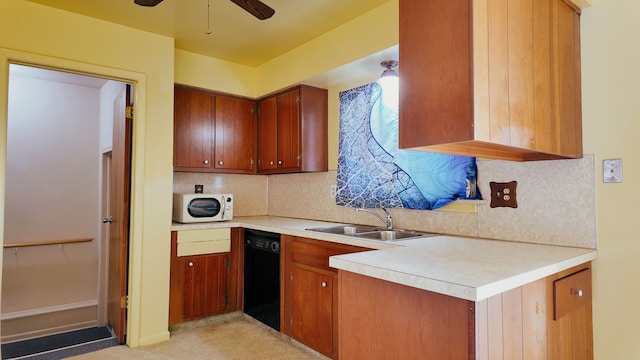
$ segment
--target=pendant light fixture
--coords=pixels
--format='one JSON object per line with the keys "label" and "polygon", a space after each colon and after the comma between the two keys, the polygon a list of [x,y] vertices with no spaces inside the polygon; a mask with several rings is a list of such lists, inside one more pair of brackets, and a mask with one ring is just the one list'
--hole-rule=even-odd
{"label": "pendant light fixture", "polygon": [[207,0],[207,30],[204,32],[208,35],[210,35],[212,32],[210,24],[210,16],[211,12],[210,7],[210,0]]}
{"label": "pendant light fixture", "polygon": [[380,65],[385,68],[377,82],[384,89],[397,89],[399,81],[399,76],[398,72],[394,70],[398,65],[398,61],[394,60],[389,60],[385,61],[382,61]]}
{"label": "pendant light fixture", "polygon": [[382,61],[380,65],[385,68],[377,82],[382,87],[382,95],[385,106],[397,109],[399,97],[399,73],[393,69],[398,66],[398,61],[394,60]]}

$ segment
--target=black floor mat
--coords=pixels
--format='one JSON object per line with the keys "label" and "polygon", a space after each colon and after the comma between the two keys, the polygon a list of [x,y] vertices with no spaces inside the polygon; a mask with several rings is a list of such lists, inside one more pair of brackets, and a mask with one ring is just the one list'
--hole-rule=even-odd
{"label": "black floor mat", "polygon": [[7,359],[16,358],[48,351],[100,340],[113,337],[108,328],[104,327],[97,327],[79,330],[38,338],[1,345],[2,355],[2,360]]}

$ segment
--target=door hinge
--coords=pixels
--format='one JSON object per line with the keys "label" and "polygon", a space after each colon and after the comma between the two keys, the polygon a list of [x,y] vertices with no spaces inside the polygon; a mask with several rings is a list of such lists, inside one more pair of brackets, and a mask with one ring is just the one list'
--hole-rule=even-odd
{"label": "door hinge", "polygon": [[228,304],[228,297],[226,294],[224,298],[224,302],[225,308]]}
{"label": "door hinge", "polygon": [[126,309],[128,305],[128,296],[125,295],[121,297],[120,302],[120,306],[122,309]]}
{"label": "door hinge", "polygon": [[229,261],[228,257],[225,257],[224,264],[224,266],[228,268],[229,266]]}
{"label": "door hinge", "polygon": [[290,280],[293,280],[294,276],[293,277],[293,272],[291,272],[290,275]]}
{"label": "door hinge", "polygon": [[299,95],[298,93],[297,98],[296,100],[298,104],[300,104],[301,98],[300,93]]}
{"label": "door hinge", "polygon": [[126,106],[125,114],[126,118],[131,119],[133,118],[133,106],[129,105],[130,106]]}

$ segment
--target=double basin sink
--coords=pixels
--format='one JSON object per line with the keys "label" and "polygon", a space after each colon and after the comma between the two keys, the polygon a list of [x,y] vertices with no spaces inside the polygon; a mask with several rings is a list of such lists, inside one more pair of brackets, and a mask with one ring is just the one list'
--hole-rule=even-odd
{"label": "double basin sink", "polygon": [[305,230],[332,234],[349,236],[374,240],[386,241],[403,240],[414,238],[436,236],[440,234],[400,229],[389,229],[363,225],[339,225],[335,226],[314,228],[309,228]]}

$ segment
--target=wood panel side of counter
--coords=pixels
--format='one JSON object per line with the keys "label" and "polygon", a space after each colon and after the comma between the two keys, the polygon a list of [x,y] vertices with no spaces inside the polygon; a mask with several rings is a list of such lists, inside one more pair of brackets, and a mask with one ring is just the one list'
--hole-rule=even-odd
{"label": "wood panel side of counter", "polygon": [[344,271],[339,269],[338,276],[339,305],[338,309],[339,325],[339,359],[474,359],[475,318],[473,302]]}
{"label": "wood panel side of counter", "polygon": [[590,268],[590,263],[586,263],[500,294],[476,303],[476,360],[523,360],[534,359],[538,360],[575,359],[593,360],[593,336],[590,293],[584,304],[558,319],[554,319],[554,299],[558,294],[554,293],[554,282]]}
{"label": "wood panel side of counter", "polygon": [[546,280],[543,279],[478,302],[476,304],[477,360],[511,359],[516,360],[523,359],[532,359],[543,360],[547,359],[547,339],[546,335],[547,321]]}

